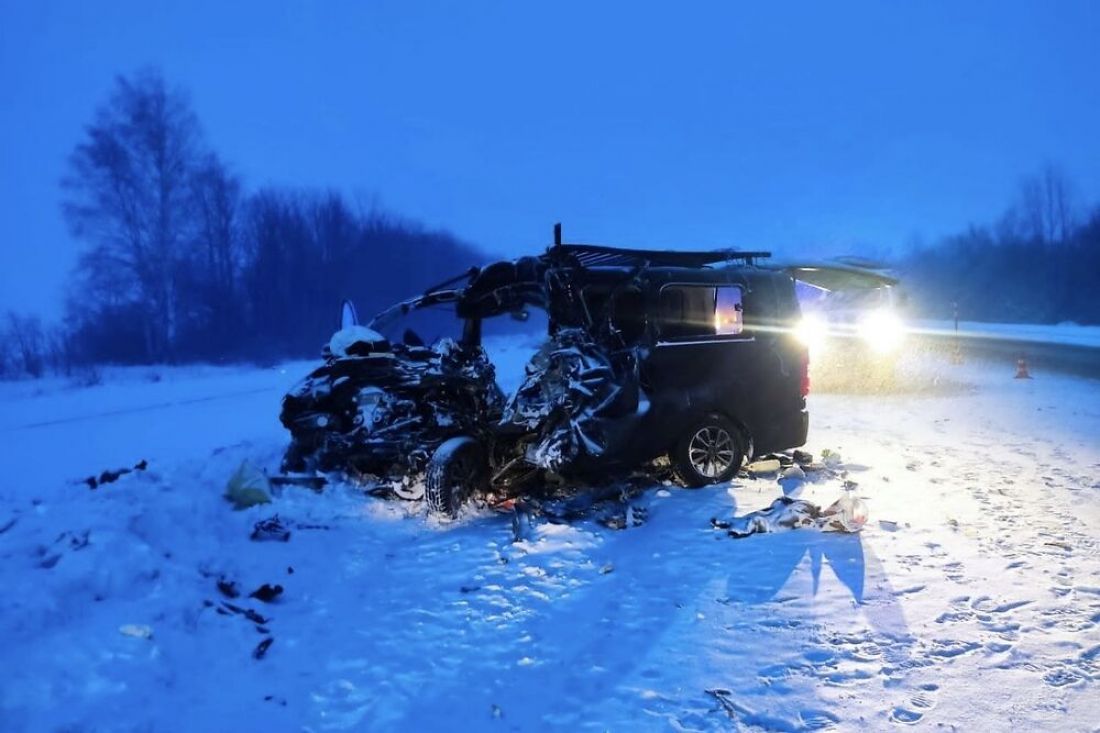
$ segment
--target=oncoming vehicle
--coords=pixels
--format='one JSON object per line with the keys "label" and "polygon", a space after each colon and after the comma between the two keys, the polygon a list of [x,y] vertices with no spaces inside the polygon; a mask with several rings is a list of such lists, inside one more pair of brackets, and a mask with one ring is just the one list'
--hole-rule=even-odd
{"label": "oncoming vehicle", "polygon": [[898,280],[866,260],[844,260],[824,264],[787,266],[787,270],[795,279],[803,317],[797,329],[798,337],[809,347],[814,380],[846,376],[875,386],[892,380],[897,359],[906,343],[906,328],[904,319],[905,299],[898,287]]}
{"label": "oncoming vehicle", "polygon": [[[452,516],[471,495],[495,501],[534,491],[561,478],[603,476],[634,470],[666,455],[683,485],[695,487],[726,481],[737,473],[748,456],[802,446],[807,436],[808,349],[792,333],[800,312],[791,275],[755,264],[767,253],[653,251],[558,243],[541,255],[480,267],[381,313],[366,326],[348,324],[325,346],[325,362],[284,398],[281,419],[292,435],[283,470],[342,471],[390,486],[404,498],[419,498],[416,477],[424,475],[423,498],[431,511]],[[506,398],[495,382],[495,371],[481,343],[483,321],[499,317],[525,318],[531,307],[547,312],[548,337],[526,367],[526,377],[516,392]],[[423,316],[444,306],[455,335],[427,341],[420,330],[395,334],[391,324],[411,315]],[[439,331],[447,325],[438,314],[425,320]]]}

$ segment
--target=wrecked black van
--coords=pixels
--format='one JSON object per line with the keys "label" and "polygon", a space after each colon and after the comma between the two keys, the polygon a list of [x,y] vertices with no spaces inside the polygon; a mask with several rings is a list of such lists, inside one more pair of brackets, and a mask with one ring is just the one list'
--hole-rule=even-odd
{"label": "wrecked black van", "polygon": [[[792,277],[757,263],[768,253],[725,251],[656,251],[558,243],[539,255],[477,268],[384,311],[364,326],[348,322],[324,348],[324,363],[285,396],[280,418],[293,437],[284,460],[284,471],[336,471],[391,486],[404,498],[418,498],[419,486],[430,512],[453,516],[470,496],[504,499],[571,477],[582,478],[632,471],[666,456],[680,482],[691,488],[722,482],[736,475],[747,457],[802,446],[807,438],[808,352],[792,331],[800,316]],[[513,395],[502,394],[482,343],[482,323],[497,316],[524,319],[531,308],[546,311],[547,338],[527,366],[523,382]],[[426,344],[412,328],[394,337],[394,322],[440,309],[454,322],[455,333]]]}

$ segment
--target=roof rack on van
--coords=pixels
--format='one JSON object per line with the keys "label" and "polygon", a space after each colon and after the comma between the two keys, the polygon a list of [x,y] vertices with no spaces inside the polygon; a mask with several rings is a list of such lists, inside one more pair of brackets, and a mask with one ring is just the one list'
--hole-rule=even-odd
{"label": "roof rack on van", "polygon": [[553,246],[549,252],[572,255],[583,267],[600,267],[633,266],[643,264],[688,267],[701,267],[718,263],[736,261],[751,265],[758,259],[771,257],[771,253],[764,251],[737,251],[733,249],[701,251],[650,250],[621,248],[592,244],[571,244],[561,243]]}

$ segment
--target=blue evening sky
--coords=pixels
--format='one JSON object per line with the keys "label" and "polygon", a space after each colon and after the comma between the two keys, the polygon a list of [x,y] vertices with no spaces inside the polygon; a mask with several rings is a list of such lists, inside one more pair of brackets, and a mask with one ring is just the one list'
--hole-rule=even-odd
{"label": "blue evening sky", "polygon": [[1054,161],[1072,178],[1081,204],[1100,202],[1100,2],[1073,2],[603,3],[589,2],[173,2],[157,1],[73,2],[0,0],[0,311],[13,307],[56,317],[77,247],[59,216],[59,183],[67,157],[117,75],[153,65],[188,91],[210,141],[252,188],[268,184],[338,188],[364,204],[376,203],[504,255],[517,255],[547,244],[553,221],[563,220],[567,239],[643,246],[768,248],[787,255],[898,251],[920,236],[925,241],[998,216],[1016,192],[1020,177]]}

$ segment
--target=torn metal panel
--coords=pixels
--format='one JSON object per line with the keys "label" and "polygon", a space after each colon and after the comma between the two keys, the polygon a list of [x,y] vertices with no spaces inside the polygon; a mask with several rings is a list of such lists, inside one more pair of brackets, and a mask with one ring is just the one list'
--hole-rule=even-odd
{"label": "torn metal panel", "polygon": [[475,430],[499,418],[504,398],[495,382],[495,370],[481,346],[464,346],[445,338],[431,348],[390,343],[365,327],[353,327],[337,333],[326,347],[326,362],[290,391],[284,399],[281,420],[294,437],[284,465],[284,470],[337,470],[353,468],[358,472],[384,476],[421,470],[431,450],[457,430]]}
{"label": "torn metal panel", "polygon": [[602,421],[637,406],[639,388],[636,356],[628,350],[617,361],[583,329],[571,328],[558,331],[537,353],[528,365],[526,379],[505,406],[502,423],[523,429],[537,436],[526,446],[525,457],[534,466],[561,472],[580,457],[600,457],[607,447]]}

